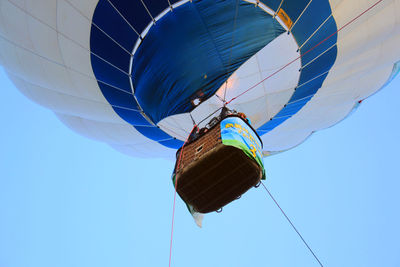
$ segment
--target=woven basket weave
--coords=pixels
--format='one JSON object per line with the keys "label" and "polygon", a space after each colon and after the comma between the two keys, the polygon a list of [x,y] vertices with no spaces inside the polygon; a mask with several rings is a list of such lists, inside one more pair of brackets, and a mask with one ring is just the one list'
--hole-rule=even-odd
{"label": "woven basket weave", "polygon": [[242,150],[232,146],[224,145],[221,140],[220,127],[218,122],[213,128],[193,142],[189,143],[183,147],[179,167],[176,171],[177,192],[186,203],[191,205],[197,212],[206,213],[219,210],[225,205],[238,198],[248,190],[259,183],[262,177],[262,168],[246,155]]}

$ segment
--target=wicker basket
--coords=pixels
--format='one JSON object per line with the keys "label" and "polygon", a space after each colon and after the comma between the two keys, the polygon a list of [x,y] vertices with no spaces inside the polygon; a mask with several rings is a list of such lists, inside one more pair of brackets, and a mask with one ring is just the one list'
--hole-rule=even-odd
{"label": "wicker basket", "polygon": [[248,190],[259,183],[262,177],[262,173],[263,169],[244,153],[242,150],[232,146],[226,146],[221,142],[220,125],[218,122],[214,127],[196,140],[188,144],[183,147],[179,166],[176,170],[177,191],[180,196],[186,203],[191,205],[197,212],[206,213],[219,210],[225,205],[238,198]]}

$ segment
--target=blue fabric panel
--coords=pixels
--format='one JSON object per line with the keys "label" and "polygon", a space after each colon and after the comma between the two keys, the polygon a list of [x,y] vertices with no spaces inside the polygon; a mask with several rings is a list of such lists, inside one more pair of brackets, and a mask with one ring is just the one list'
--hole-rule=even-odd
{"label": "blue fabric panel", "polygon": [[182,146],[184,142],[181,141],[176,139],[171,139],[169,140],[159,141],[159,143],[165,146],[173,149],[177,149],[181,147]]}
{"label": "blue fabric panel", "polygon": [[[300,47],[305,41],[306,41],[331,14],[331,10],[329,2],[326,0],[319,0],[317,1],[313,0],[309,6],[293,29],[292,32],[296,39]],[[325,37],[330,34],[325,33]]]}
{"label": "blue fabric panel", "polygon": [[[157,0],[159,1],[151,0],[143,0],[143,1],[150,12],[152,14],[153,18],[157,17],[163,11],[167,8],[169,8],[169,6],[168,1],[164,0]],[[137,0],[139,1],[141,0]]]}
{"label": "blue fabric panel", "polygon": [[119,46],[102,32],[97,28],[93,26],[91,32],[91,42],[96,43],[96,46],[91,46],[91,51],[96,55],[100,57],[111,64],[127,73],[129,72],[130,55]]}
{"label": "blue fabric panel", "polygon": [[[137,103],[133,96],[114,88],[102,83],[98,83],[101,89],[103,94],[112,106],[113,110],[123,119],[133,125],[146,125],[150,126],[149,122],[143,117],[139,111],[139,108]],[[136,110],[132,110],[133,107]]]}
{"label": "blue fabric panel", "polygon": [[149,122],[142,116],[140,112],[126,109],[115,107],[113,107],[113,108],[118,115],[123,119],[129,123],[134,126],[148,126],[149,124]]}
{"label": "blue fabric panel", "polygon": [[91,61],[94,73],[97,79],[101,81],[121,89],[127,92],[131,92],[130,82],[129,81],[129,77],[124,73],[109,64],[108,63],[92,54],[91,57]]}
{"label": "blue fabric panel", "polygon": [[[330,70],[332,66],[331,64],[327,64],[327,62],[332,62],[331,59],[336,57],[332,57],[336,55],[336,51],[335,49],[331,49],[316,60],[309,64],[309,65],[305,67],[301,73],[299,84],[300,86],[297,88],[299,92],[300,91],[306,90],[305,88],[313,86],[309,84],[315,84],[315,80],[319,80],[320,77],[324,77],[327,75],[320,75]],[[321,82],[320,80],[319,88],[322,84],[323,80]]]}
{"label": "blue fabric panel", "polygon": [[173,138],[157,127],[149,126],[150,127],[135,126],[135,129],[145,136],[155,141],[159,141],[166,140]]}
{"label": "blue fabric panel", "polygon": [[[139,34],[144,30],[151,21],[151,18],[143,5],[140,0],[110,0],[113,4],[119,11],[129,22],[135,29]],[[165,10],[168,6],[168,1],[164,0],[152,0],[151,5],[147,5],[148,7],[151,6],[151,9],[153,9],[152,5],[159,6],[163,6]]]}
{"label": "blue fabric panel", "polygon": [[311,98],[312,97],[308,97],[303,99],[286,105],[286,107],[281,110],[274,118],[279,118],[289,116],[291,116],[297,113]]}
{"label": "blue fabric panel", "polygon": [[267,123],[257,129],[257,133],[258,133],[262,135],[278,126],[282,123],[288,118],[286,117],[282,118],[276,118],[271,120]]}
{"label": "blue fabric panel", "polygon": [[[336,44],[337,40],[337,34],[334,33],[337,31],[335,22],[332,16],[321,28],[302,48],[301,51],[302,55],[308,51],[310,51],[302,57],[302,64],[305,65],[310,61],[314,59],[326,51],[331,47]],[[335,55],[337,52],[337,48],[336,46],[329,51],[329,53],[335,50]],[[333,64],[332,60],[329,60],[330,63],[329,66]],[[330,39],[324,40],[331,35]],[[330,56],[337,57],[332,55]],[[325,60],[328,60],[326,57]],[[325,41],[322,43],[320,42]]]}
{"label": "blue fabric panel", "polygon": [[[143,116],[139,111],[139,106],[132,94],[128,75],[122,72],[98,57],[92,54],[91,59],[92,66],[95,76],[99,80],[98,84],[104,96],[112,106],[115,112],[123,119],[132,125],[140,132],[146,136],[155,140],[159,140],[172,139],[172,137],[166,134],[161,130],[151,125]],[[131,28],[110,4],[107,0],[100,0],[95,10],[92,21],[128,51],[132,51],[137,38],[137,35]],[[129,68],[130,55],[96,27],[92,24],[90,40],[91,51],[118,67],[128,72]],[[137,18],[143,15],[143,19],[130,24],[135,25],[145,26],[152,21],[150,17],[144,9],[142,13],[135,13],[144,6],[139,1],[121,1],[113,0],[112,2],[119,11],[124,14],[126,19],[132,19],[132,14],[135,14]],[[170,147],[174,144],[176,146],[177,142],[172,141],[165,144]],[[132,9],[128,12],[122,8],[128,6]],[[166,1],[163,5],[167,8],[169,3]],[[104,82],[112,85],[111,87]]]}
{"label": "blue fabric panel", "polygon": [[[153,26],[136,53],[133,68],[133,80],[138,100],[150,118],[156,122],[169,115],[187,112],[193,108],[190,103],[192,96],[203,94],[203,101],[211,96],[235,70],[249,58],[282,33],[284,29],[269,15],[254,5],[238,0],[196,0],[176,8],[165,16]],[[140,0],[110,0],[115,8],[111,6],[107,0],[99,0],[92,20],[125,49],[131,52],[138,36],[118,13],[115,7],[140,34],[152,20]],[[122,118],[133,125],[150,125],[138,111],[138,104],[132,95],[128,76],[109,64],[91,54],[92,67],[97,79],[126,91],[126,93],[101,83],[99,85],[105,97]],[[298,87],[287,105],[270,121],[260,128],[260,134],[266,133],[279,125],[303,107],[320,88],[327,74],[307,82],[330,69],[336,60],[337,48],[334,47],[302,70]],[[328,0],[313,1],[296,25],[292,32],[297,42],[301,45],[322,23],[332,13]],[[91,37],[91,51],[128,73],[130,55],[94,26],[92,26]],[[178,147],[183,143],[173,139],[159,128],[136,126],[135,128],[144,135],[168,147]],[[302,55],[311,48],[337,30],[335,21],[332,17],[304,46],[300,51]],[[282,7],[294,22],[310,0],[284,0]],[[303,56],[302,67],[336,43],[337,35]],[[159,1],[143,0],[154,18],[168,7],[168,1]],[[262,0],[270,9],[277,10],[282,0]],[[239,3],[237,20],[234,32],[234,18],[237,1]]]}
{"label": "blue fabric panel", "polygon": [[282,0],[263,0],[259,1],[261,2],[267,6],[271,9],[275,11],[277,11],[278,8]]}
{"label": "blue fabric panel", "polygon": [[123,119],[133,125],[146,125],[150,126],[149,122],[141,115],[140,110],[136,101],[132,95],[124,92],[112,87],[102,83],[98,83],[103,94],[112,106],[113,110]]}
{"label": "blue fabric panel", "polygon": [[[321,87],[336,59],[337,55],[337,48],[336,46],[327,51],[327,49],[336,43],[337,39],[336,34],[326,41],[326,38],[337,31],[336,22],[332,16],[307,42],[300,51],[301,56],[302,54],[301,62],[302,67],[314,59],[314,61],[307,66],[302,68],[298,85],[294,93],[288,103],[274,118],[259,128],[260,135],[264,134],[272,130],[298,112],[314,95]],[[330,3],[326,0],[312,1],[312,2],[294,27],[292,33],[300,47],[331,14]],[[294,23],[310,0],[284,0],[282,7]],[[314,46],[323,41],[318,47]],[[313,50],[309,51],[312,47],[316,47]]]}
{"label": "blue fabric panel", "polygon": [[[138,36],[134,31],[125,21],[117,11],[111,5],[109,1],[105,0],[99,0],[96,11],[93,17],[93,22],[101,29],[128,51],[131,52],[132,49],[138,37]],[[103,18],[107,18],[106,20]]]}
{"label": "blue fabric panel", "polygon": [[336,54],[334,50],[331,50],[321,56],[316,60],[314,61],[302,70],[300,78],[299,83],[301,86],[297,89],[304,90],[304,87],[310,86],[308,84],[313,82],[312,80],[316,78],[319,75],[330,70],[331,68],[331,64],[326,64],[327,60],[331,59],[333,54],[337,55]]}
{"label": "blue fabric panel", "polygon": [[293,23],[295,22],[302,12],[309,2],[311,0],[297,0],[293,1],[285,0],[283,3],[281,8],[282,8],[291,19]]}
{"label": "blue fabric panel", "polygon": [[332,67],[334,62],[333,59],[335,59],[337,54],[337,46],[333,47],[329,50],[322,54],[315,55],[317,56],[315,57],[320,56],[318,58],[305,67],[304,68],[302,72],[306,73],[310,73],[309,77],[304,77],[304,80],[301,80],[300,83],[301,84],[310,80],[311,79],[316,77],[317,76],[312,76],[310,75],[316,74],[323,73],[330,70]]}
{"label": "blue fabric panel", "polygon": [[113,87],[102,83],[98,83],[104,96],[111,105],[117,106],[125,108],[137,110],[139,111],[140,109],[135,99],[132,94],[126,92]]}
{"label": "blue fabric panel", "polygon": [[292,102],[297,100],[302,99],[306,97],[312,96],[318,91],[321,86],[327,75],[328,74],[325,74],[313,80],[308,83],[307,84],[307,85],[301,87],[296,90],[289,102]]}
{"label": "blue fabric panel", "polygon": [[175,9],[156,23],[149,31],[134,57],[132,73],[135,94],[141,106],[148,116],[156,123],[168,116],[191,111],[193,108],[190,101],[194,94],[204,94],[203,100],[210,98],[232,73],[249,58],[282,33],[284,29],[268,14],[252,4],[243,1],[239,2],[235,31],[233,31],[236,6],[236,0],[215,1],[211,0],[192,1]]}

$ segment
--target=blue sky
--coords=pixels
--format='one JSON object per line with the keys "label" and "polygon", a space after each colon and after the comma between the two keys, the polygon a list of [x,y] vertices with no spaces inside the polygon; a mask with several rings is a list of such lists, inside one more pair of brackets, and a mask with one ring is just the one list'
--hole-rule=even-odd
{"label": "blue sky", "polygon": [[[0,78],[2,104],[0,108],[1,135],[0,146],[0,267],[13,267],[164,266],[168,265],[173,189],[170,178],[174,162],[158,159],[147,160],[129,157],[119,153],[104,144],[87,139],[73,132],[58,121],[53,113],[31,102],[17,91],[1,69]],[[318,132],[301,145],[287,152],[265,159],[267,178],[266,184],[313,249],[326,266],[400,266],[399,169],[400,133],[398,103],[400,96],[400,81],[399,77],[387,87],[365,101],[353,115],[332,128]],[[215,266],[221,267],[268,266],[318,266],[315,261],[263,189],[251,190],[239,200],[232,203],[219,214],[206,215],[202,230],[196,226],[181,200],[177,200],[172,266],[180,267]]]}

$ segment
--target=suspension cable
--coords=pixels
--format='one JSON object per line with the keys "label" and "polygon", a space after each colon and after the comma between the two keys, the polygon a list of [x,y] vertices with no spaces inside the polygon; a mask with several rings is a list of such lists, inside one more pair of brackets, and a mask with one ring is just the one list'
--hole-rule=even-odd
{"label": "suspension cable", "polygon": [[270,197],[279,209],[286,219],[289,222],[293,229],[301,239],[302,241],[311,253],[321,267],[323,267],[323,265],[319,259],[308,244],[305,240],[301,234],[294,225],[290,219],[283,210],[278,203],[271,193],[262,181],[261,180],[261,184],[265,190],[266,190]]}
{"label": "suspension cable", "polygon": [[[253,89],[268,79],[274,76],[295,62],[303,57],[341,31],[349,25],[361,17],[376,6],[384,0],[378,0],[377,2],[368,8],[330,35],[305,52],[276,71],[259,82],[249,88],[243,92],[232,98],[228,101],[224,103],[224,107],[225,106],[244,94]],[[317,256],[305,240],[301,234],[297,229],[268,189],[262,181],[261,184],[276,205],[294,230],[311,253],[320,266],[323,267],[323,265]],[[171,267],[172,251],[173,240],[174,222],[176,201],[177,185],[178,181],[179,180],[175,179],[175,185],[173,205],[172,218],[171,233],[170,244],[169,263],[169,267]],[[178,169],[182,158],[183,149],[188,141],[190,136],[197,126],[198,125],[194,125],[193,129],[184,143],[181,149],[178,160],[176,169]],[[223,108],[221,107],[209,115],[199,123],[203,122],[205,120],[214,114],[219,110]],[[237,9],[235,15],[234,27],[236,27]],[[225,102],[226,90],[226,86],[225,88],[224,97]],[[234,41],[232,38],[232,47]]]}
{"label": "suspension cable", "polygon": [[384,0],[379,0],[376,2],[361,13],[354,18],[352,19],[336,31],[324,39],[308,50],[279,69],[260,81],[255,84],[246,90],[226,102],[226,106],[227,105],[239,97],[243,95],[249,91],[253,89],[265,81],[274,76],[289,66],[309,53],[322,44],[351,24],[369,11],[375,7]]}

